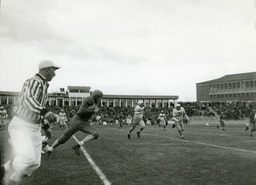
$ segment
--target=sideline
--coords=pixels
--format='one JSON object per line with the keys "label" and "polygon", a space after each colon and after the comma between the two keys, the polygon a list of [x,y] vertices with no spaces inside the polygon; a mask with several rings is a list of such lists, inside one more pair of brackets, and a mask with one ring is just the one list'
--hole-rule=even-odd
{"label": "sideline", "polygon": [[[83,146],[80,147],[80,148],[84,154],[88,161],[92,167],[96,172],[102,181],[104,185],[111,185],[110,181],[109,181],[100,169],[95,163],[87,152]],[[73,137],[77,143],[79,142],[75,136],[73,134]]]}

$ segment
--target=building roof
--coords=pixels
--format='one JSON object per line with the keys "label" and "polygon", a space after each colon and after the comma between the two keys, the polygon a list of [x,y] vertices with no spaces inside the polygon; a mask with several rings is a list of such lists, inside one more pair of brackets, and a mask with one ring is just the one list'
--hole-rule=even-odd
{"label": "building roof", "polygon": [[114,99],[119,99],[117,98],[124,99],[173,99],[175,100],[179,98],[177,95],[106,95],[104,94],[103,98]]}
{"label": "building roof", "polygon": [[88,86],[68,86],[68,90],[73,89],[77,89],[88,90],[88,91],[92,88]]}
{"label": "building roof", "polygon": [[244,73],[232,74],[226,75],[220,78],[212,80],[202,82],[196,83],[199,84],[206,84],[220,82],[236,81],[249,80],[251,80],[256,79],[256,72],[247,72],[249,73]]}
{"label": "building roof", "polygon": [[6,91],[0,91],[0,94],[3,95],[19,95],[20,92]]}

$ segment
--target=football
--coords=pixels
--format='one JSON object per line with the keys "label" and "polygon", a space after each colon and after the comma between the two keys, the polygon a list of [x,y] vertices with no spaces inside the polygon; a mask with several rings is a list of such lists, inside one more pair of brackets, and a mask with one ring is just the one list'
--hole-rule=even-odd
{"label": "football", "polygon": [[87,110],[92,111],[94,111],[96,107],[95,105],[90,105],[92,106],[87,107]]}

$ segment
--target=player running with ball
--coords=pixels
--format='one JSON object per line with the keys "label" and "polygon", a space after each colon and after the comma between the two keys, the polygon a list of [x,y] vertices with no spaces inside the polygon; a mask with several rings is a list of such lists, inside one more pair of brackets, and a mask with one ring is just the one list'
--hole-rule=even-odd
{"label": "player running with ball", "polygon": [[94,90],[96,91],[93,91],[91,96],[86,97],[83,101],[78,111],[77,112],[70,121],[70,127],[65,131],[61,137],[57,139],[49,149],[47,152],[47,158],[53,151],[53,150],[61,144],[63,144],[68,140],[69,140],[72,135],[79,131],[81,131],[88,134],[84,139],[77,144],[72,147],[72,148],[75,152],[76,155],[80,155],[80,146],[84,145],[86,143],[98,138],[100,136],[99,135],[95,127],[89,124],[89,119],[91,119],[92,115],[97,112],[99,110],[97,106],[101,101],[103,95],[102,91],[98,90]]}

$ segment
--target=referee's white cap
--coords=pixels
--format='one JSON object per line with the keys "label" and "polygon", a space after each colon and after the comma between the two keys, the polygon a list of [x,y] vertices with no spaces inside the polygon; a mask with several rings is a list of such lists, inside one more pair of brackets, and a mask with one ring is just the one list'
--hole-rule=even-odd
{"label": "referee's white cap", "polygon": [[61,66],[57,66],[57,65],[53,63],[53,61],[46,59],[47,60],[42,60],[39,64],[38,68],[39,70],[44,68],[53,67],[57,69],[61,68],[59,67]]}

